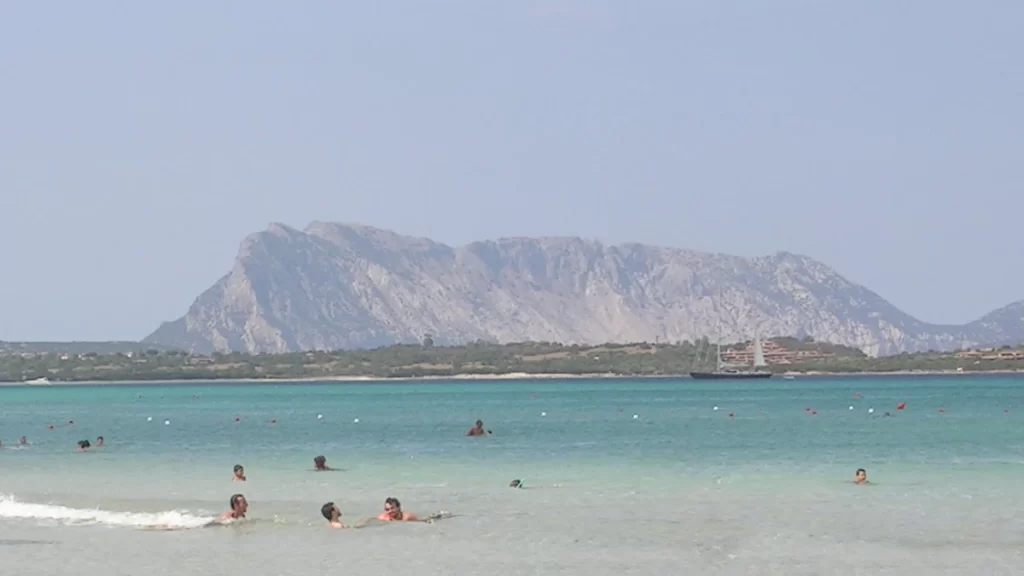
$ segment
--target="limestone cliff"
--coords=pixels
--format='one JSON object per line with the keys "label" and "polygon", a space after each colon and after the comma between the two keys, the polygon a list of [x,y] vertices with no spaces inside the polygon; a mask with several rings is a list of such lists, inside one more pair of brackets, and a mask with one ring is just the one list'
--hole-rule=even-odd
{"label": "limestone cliff", "polygon": [[586,343],[690,340],[704,336],[725,341],[744,340],[753,336],[798,335],[855,346],[872,355],[1024,341],[1024,300],[963,326],[930,325],[912,318],[864,287],[849,282],[827,266],[808,257],[782,252],[754,259],[635,244],[612,246],[577,238],[509,238],[454,247],[364,226],[315,222],[302,231],[277,224],[244,240],[232,270],[197,299],[183,318],[164,324],[144,341],[202,352],[223,351],[273,352],[370,347],[421,340],[429,333],[438,345],[482,339],[502,342],[531,340]]}

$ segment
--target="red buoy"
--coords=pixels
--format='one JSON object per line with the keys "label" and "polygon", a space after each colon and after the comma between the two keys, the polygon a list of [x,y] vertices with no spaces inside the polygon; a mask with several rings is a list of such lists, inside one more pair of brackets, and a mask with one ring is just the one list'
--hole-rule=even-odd
{"label": "red buoy", "polygon": [[901,402],[897,404],[896,408],[897,410],[901,410],[905,409],[906,405],[906,402]]}

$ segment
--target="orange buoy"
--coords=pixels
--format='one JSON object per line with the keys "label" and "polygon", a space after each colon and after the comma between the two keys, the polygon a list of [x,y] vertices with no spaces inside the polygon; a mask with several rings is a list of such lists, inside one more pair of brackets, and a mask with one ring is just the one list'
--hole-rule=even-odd
{"label": "orange buoy", "polygon": [[901,410],[905,409],[906,405],[906,402],[901,402],[897,404],[896,408],[897,410]]}

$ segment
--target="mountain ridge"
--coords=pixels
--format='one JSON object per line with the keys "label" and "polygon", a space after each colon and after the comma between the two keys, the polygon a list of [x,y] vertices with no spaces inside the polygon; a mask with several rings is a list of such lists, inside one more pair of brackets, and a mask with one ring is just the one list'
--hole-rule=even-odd
{"label": "mountain ridge", "polygon": [[577,237],[510,237],[478,241],[456,247],[371,226],[313,221],[301,230],[277,222],[243,239],[231,270],[197,298],[183,317],[163,324],[143,341],[197,351],[282,352],[309,349],[361,348],[420,341],[429,333],[436,342],[456,344],[479,339],[502,342],[530,340],[582,343],[694,340],[701,337],[741,340],[754,336],[803,336],[853,346],[873,355],[1024,341],[1024,300],[1014,302],[965,325],[928,324],[906,314],[867,288],[847,280],[828,265],[807,256],[784,251],[752,258],[635,243],[612,245]]}

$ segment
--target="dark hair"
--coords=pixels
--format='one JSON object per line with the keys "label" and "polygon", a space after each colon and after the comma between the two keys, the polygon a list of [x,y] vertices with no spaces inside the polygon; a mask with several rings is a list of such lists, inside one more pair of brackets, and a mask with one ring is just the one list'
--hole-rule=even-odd
{"label": "dark hair", "polygon": [[385,505],[390,505],[397,508],[401,508],[401,504],[399,500],[396,498],[392,497],[388,497],[385,501]]}
{"label": "dark hair", "polygon": [[313,458],[314,462],[325,462],[326,460],[325,456],[321,455],[317,455],[314,459]]}
{"label": "dark hair", "polygon": [[242,465],[238,464],[236,464],[233,469],[234,472],[237,472],[244,469],[244,468]]}
{"label": "dark hair", "polygon": [[335,507],[333,502],[328,502],[322,506],[321,511],[324,518],[331,522],[332,519],[332,512]]}
{"label": "dark hair", "polygon": [[97,439],[97,441],[102,441],[104,440],[103,436],[98,436]]}
{"label": "dark hair", "polygon": [[864,468],[861,468],[857,469],[856,473],[862,473],[862,472],[866,474],[866,470]]}
{"label": "dark hair", "polygon": [[87,440],[82,440],[78,441],[77,445],[82,448],[89,448],[91,445],[89,441]]}
{"label": "dark hair", "polygon": [[239,499],[244,499],[244,496],[241,494],[235,494],[231,496],[229,503],[231,510],[235,510]]}
{"label": "dark hair", "polygon": [[514,479],[514,480],[510,482],[510,487],[519,487],[521,484],[521,480],[517,479]]}

